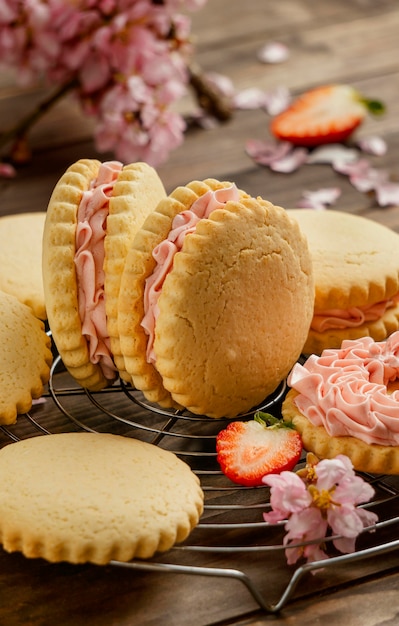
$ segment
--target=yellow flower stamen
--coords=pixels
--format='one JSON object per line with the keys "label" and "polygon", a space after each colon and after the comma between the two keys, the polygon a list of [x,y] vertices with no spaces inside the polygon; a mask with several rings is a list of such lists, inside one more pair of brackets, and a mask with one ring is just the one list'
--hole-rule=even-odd
{"label": "yellow flower stamen", "polygon": [[335,502],[332,497],[335,490],[335,485],[329,490],[323,489],[319,491],[314,485],[309,485],[308,490],[312,497],[313,504],[323,512],[326,512],[332,505],[336,506],[340,506],[340,503]]}

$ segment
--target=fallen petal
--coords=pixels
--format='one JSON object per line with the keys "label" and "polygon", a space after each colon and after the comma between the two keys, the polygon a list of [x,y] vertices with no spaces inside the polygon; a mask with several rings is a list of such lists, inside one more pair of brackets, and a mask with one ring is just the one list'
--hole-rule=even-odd
{"label": "fallen petal", "polygon": [[388,182],[375,186],[376,197],[379,206],[399,206],[399,183]]}
{"label": "fallen petal", "polygon": [[357,145],[362,151],[373,155],[380,156],[386,154],[387,149],[387,145],[384,139],[378,136],[371,136],[362,138],[357,141]]}
{"label": "fallen petal", "polygon": [[290,173],[297,170],[302,165],[307,161],[308,151],[304,148],[297,148],[290,153],[286,156],[282,158],[274,160],[270,165],[270,167],[273,171],[283,173]]}
{"label": "fallen petal", "polygon": [[388,173],[384,170],[379,170],[375,168],[371,168],[364,174],[354,174],[349,177],[351,183],[358,191],[362,192],[366,192],[377,189],[377,187],[384,187],[387,182],[388,178]]}
{"label": "fallen petal", "polygon": [[321,146],[313,150],[308,156],[307,163],[312,164],[318,164],[327,163],[331,164],[336,163],[342,164],[351,163],[357,160],[359,154],[357,150],[348,148],[340,144],[331,144],[329,145]]}
{"label": "fallen petal", "polygon": [[284,86],[279,86],[265,93],[265,102],[264,107],[269,115],[274,116],[280,113],[286,109],[289,105],[291,101],[291,96],[290,92],[288,88]]}
{"label": "fallen petal", "polygon": [[278,161],[286,157],[291,152],[292,148],[291,144],[287,142],[278,142],[278,143],[253,139],[246,142],[246,152],[251,157],[259,164],[270,166],[274,162]]}
{"label": "fallen petal", "polygon": [[273,64],[280,63],[285,61],[289,58],[290,54],[289,50],[287,46],[280,42],[269,42],[262,47],[258,52],[257,56],[258,60],[264,63]]}
{"label": "fallen petal", "polygon": [[264,108],[267,106],[268,98],[267,94],[259,88],[249,88],[239,92],[234,96],[233,100],[233,104],[236,109],[247,110],[251,110],[255,109]]}
{"label": "fallen petal", "polygon": [[333,169],[339,173],[344,174],[350,176],[355,175],[366,174],[370,169],[370,163],[365,159],[360,159],[356,161],[345,161],[337,160],[333,162]]}
{"label": "fallen petal", "polygon": [[341,189],[336,187],[332,188],[322,188],[318,190],[314,191],[304,191],[302,197],[296,205],[300,208],[310,208],[318,210],[322,210],[326,209],[326,206],[329,205],[334,204],[341,194]]}
{"label": "fallen petal", "polygon": [[16,171],[14,167],[10,164],[6,163],[1,163],[0,161],[0,178],[12,178],[16,176]]}

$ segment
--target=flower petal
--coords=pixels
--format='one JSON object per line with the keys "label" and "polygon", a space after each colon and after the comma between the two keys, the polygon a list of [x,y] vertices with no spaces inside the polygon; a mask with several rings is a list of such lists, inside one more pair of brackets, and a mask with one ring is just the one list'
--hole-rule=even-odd
{"label": "flower petal", "polygon": [[326,205],[330,205],[334,203],[338,199],[341,194],[341,188],[322,188],[315,191],[304,191],[302,198],[297,202],[296,206],[300,208],[311,208],[317,210],[322,210],[326,209]]}
{"label": "flower petal", "polygon": [[385,141],[382,137],[376,136],[368,136],[370,137],[365,137],[358,140],[357,144],[362,151],[373,155],[380,156],[386,154],[387,149],[387,145]]}
{"label": "flower petal", "polygon": [[399,184],[391,182],[385,182],[377,185],[375,189],[377,200],[379,206],[394,206],[399,205]]}
{"label": "flower petal", "polygon": [[[264,476],[261,482],[271,487],[270,494],[270,501],[273,511],[277,512],[281,515],[280,519],[283,519],[293,513],[299,512],[310,505],[312,499],[304,483],[299,476],[292,472],[284,471],[279,474],[272,474]],[[274,516],[265,512],[264,517],[265,521],[276,521]]]}
{"label": "flower petal", "polygon": [[296,148],[289,154],[280,159],[273,161],[270,165],[270,167],[273,171],[283,173],[290,173],[296,171],[302,165],[306,162],[308,151],[304,148]]}
{"label": "flower petal", "polygon": [[315,148],[309,155],[307,161],[310,164],[318,164],[327,163],[332,164],[336,162],[341,163],[350,163],[357,160],[359,154],[357,150],[349,148],[341,144],[331,144]]}
{"label": "flower petal", "polygon": [[245,89],[235,94],[233,100],[234,108],[242,110],[252,110],[266,107],[268,102],[268,95],[264,91],[256,87]]}
{"label": "flower petal", "polygon": [[284,44],[280,42],[276,41],[272,41],[267,43],[261,47],[257,54],[257,59],[263,63],[273,64],[280,63],[285,61],[289,58],[290,54],[288,47]]}
{"label": "flower petal", "polygon": [[16,171],[15,169],[11,164],[5,163],[0,162],[0,178],[12,178],[16,176]]}
{"label": "flower petal", "polygon": [[289,105],[291,101],[291,96],[290,92],[288,88],[284,86],[277,86],[277,87],[265,93],[265,103],[264,107],[269,115],[274,116],[280,113],[286,109]]}
{"label": "flower petal", "polygon": [[287,142],[273,142],[253,139],[246,142],[246,153],[253,158],[257,163],[268,166],[272,163],[280,160],[289,154],[291,150],[291,145]]}

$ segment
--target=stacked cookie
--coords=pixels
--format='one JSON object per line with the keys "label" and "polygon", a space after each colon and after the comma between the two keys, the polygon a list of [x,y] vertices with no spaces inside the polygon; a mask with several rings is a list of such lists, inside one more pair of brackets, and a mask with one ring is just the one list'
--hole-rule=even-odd
{"label": "stacked cookie", "polygon": [[[212,417],[233,417],[254,407],[277,388],[299,356],[308,332],[313,309],[313,284],[310,258],[306,242],[298,227],[283,210],[260,198],[254,199],[231,183],[214,180],[196,181],[175,190],[167,198],[153,170],[137,171],[137,165],[123,168],[107,193],[110,199],[106,203],[107,226],[102,225],[92,241],[103,241],[93,254],[90,241],[80,246],[80,230],[91,232],[90,220],[95,221],[97,210],[88,218],[82,205],[88,192],[97,186],[98,163],[81,161],[71,167],[56,186],[48,207],[43,243],[43,274],[48,317],[53,336],[65,365],[80,384],[93,391],[113,382],[118,375],[144,393],[148,400],[166,407],[181,407]],[[94,268],[96,254],[101,260],[101,271]],[[128,220],[130,231],[124,228]]]}
{"label": "stacked cookie", "polygon": [[356,470],[374,473],[399,474],[399,398],[397,387],[399,374],[399,235],[385,226],[359,216],[331,210],[323,211],[298,209],[287,211],[297,222],[308,240],[314,272],[315,288],[314,314],[303,351],[309,356],[304,364],[295,364],[287,379],[290,389],[282,405],[283,418],[294,424],[301,434],[305,449],[322,458],[333,458],[340,453],[349,456]]}
{"label": "stacked cookie", "polygon": [[316,211],[309,209],[293,209],[286,212],[296,220],[301,230],[307,238],[312,259],[315,285],[314,313],[307,339],[303,350],[305,354],[320,353],[327,348],[339,348],[343,340],[360,338],[370,336],[377,341],[382,341],[399,328],[399,235],[387,227],[361,216],[332,210]]}

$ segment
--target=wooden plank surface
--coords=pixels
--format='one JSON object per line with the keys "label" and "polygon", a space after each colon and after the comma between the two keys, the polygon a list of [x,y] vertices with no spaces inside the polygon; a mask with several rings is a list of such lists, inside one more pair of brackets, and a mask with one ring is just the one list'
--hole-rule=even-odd
{"label": "wooden plank surface", "polygon": [[[301,626],[306,623],[332,625],[345,621],[350,626],[375,626],[381,623],[396,625],[399,613],[399,600],[396,591],[399,581],[396,553],[325,577],[306,577],[297,590],[295,599],[276,617],[262,612],[244,587],[235,581],[183,575],[157,574],[91,566],[54,565],[0,552],[0,624],[7,626],[79,626],[85,624],[99,626],[164,625],[168,626],[257,625],[273,622]],[[368,157],[375,167],[388,169],[394,181],[399,181],[399,100],[397,96],[399,77],[399,5],[393,0],[285,0],[248,0],[244,3],[227,0],[210,0],[205,8],[193,17],[194,35],[198,51],[197,60],[205,71],[213,71],[229,76],[237,90],[255,86],[267,90],[283,84],[294,94],[324,82],[345,82],[356,86],[367,96],[380,98],[388,107],[382,119],[368,118],[357,135],[379,134],[385,138],[389,149],[383,157]],[[342,195],[335,208],[367,216],[399,231],[399,207],[379,208],[372,195],[360,193],[328,165],[307,165],[291,175],[278,174],[253,163],[244,150],[249,138],[268,139],[270,117],[263,111],[236,111],[231,121],[209,130],[190,129],[182,146],[158,170],[168,191],[193,179],[212,177],[233,181],[253,195],[260,195],[287,208],[295,206],[304,190],[340,186]],[[97,155],[92,139],[93,121],[84,117],[73,99],[64,99],[35,127],[31,137],[33,161],[19,170],[17,179],[0,180],[0,215],[45,210],[54,185],[71,162],[83,157],[110,158],[111,154]],[[0,73],[0,129],[12,125],[47,93],[43,88],[26,92],[16,85],[11,71]],[[290,576],[290,571],[255,557],[251,571],[263,591],[277,598]],[[283,41],[292,53],[286,63],[266,66],[258,61],[257,52],[267,41]],[[186,114],[192,113],[195,102],[190,94],[179,103],[179,109]],[[51,409],[47,418],[52,429],[68,427]],[[91,407],[86,416],[90,424],[98,425],[102,419]],[[209,563],[216,566],[226,561],[215,555]],[[8,442],[7,436],[0,433],[0,446]],[[237,560],[238,565],[248,565],[246,557]],[[113,406],[120,411],[120,401],[115,399]]]}

